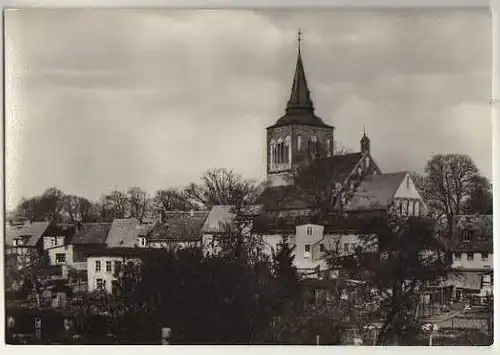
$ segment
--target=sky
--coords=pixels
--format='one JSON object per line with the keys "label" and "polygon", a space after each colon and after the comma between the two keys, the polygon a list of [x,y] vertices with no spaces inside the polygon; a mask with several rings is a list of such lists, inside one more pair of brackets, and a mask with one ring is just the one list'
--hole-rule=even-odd
{"label": "sky", "polygon": [[298,27],[303,31],[301,50],[308,82],[317,115],[335,128],[335,142],[357,152],[364,125],[371,140],[372,155],[382,171],[423,170],[428,159],[436,153],[461,153],[470,155],[485,176],[492,177],[491,80],[491,22],[489,10],[325,10],[321,11],[177,10],[67,10],[26,9],[8,11],[5,16],[6,40],[6,203],[9,210],[22,198],[38,195],[50,186],[94,200],[109,190],[138,186],[153,194],[157,189],[182,187],[197,180],[209,168],[228,168],[248,178],[265,180],[265,128],[282,116],[289,96],[296,60]]}

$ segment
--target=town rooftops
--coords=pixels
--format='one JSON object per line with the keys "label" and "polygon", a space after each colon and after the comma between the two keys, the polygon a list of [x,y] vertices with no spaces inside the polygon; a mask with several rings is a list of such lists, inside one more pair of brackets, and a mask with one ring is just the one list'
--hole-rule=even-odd
{"label": "town rooftops", "polygon": [[6,245],[12,246],[14,239],[23,238],[26,240],[23,246],[30,247],[34,247],[38,242],[45,232],[49,226],[50,222],[29,222],[20,226],[14,226],[6,225],[6,234],[5,239]]}
{"label": "town rooftops", "polygon": [[396,192],[401,185],[405,177],[409,173],[405,172],[396,172],[394,173],[382,174],[367,176],[362,182],[355,193],[351,201],[347,204],[346,209],[348,211],[360,211],[384,209],[390,206]]}
{"label": "town rooftops", "polygon": [[[202,229],[202,233],[211,234],[224,233],[227,227],[233,224],[236,214],[235,206],[231,205],[214,205],[211,209],[203,225]],[[249,217],[253,217],[259,215],[262,211],[263,205],[252,205],[250,206],[246,206],[242,208],[237,212],[244,216]]]}
{"label": "town rooftops", "polygon": [[107,247],[133,247],[138,244],[138,238],[141,236],[146,236],[149,231],[155,224],[141,224],[138,220],[134,218],[128,219],[117,219],[113,220],[111,227],[107,236],[106,243]]}
{"label": "town rooftops", "polygon": [[76,227],[76,231],[72,241],[73,244],[90,244],[97,245],[95,244],[103,245],[105,244],[108,233],[111,227],[111,223],[82,223]]}
{"label": "town rooftops", "polygon": [[164,214],[162,223],[158,223],[150,229],[146,236],[149,241],[194,241],[201,240],[201,231],[204,223],[209,213],[208,211],[195,211],[191,212],[179,211],[167,212]]}

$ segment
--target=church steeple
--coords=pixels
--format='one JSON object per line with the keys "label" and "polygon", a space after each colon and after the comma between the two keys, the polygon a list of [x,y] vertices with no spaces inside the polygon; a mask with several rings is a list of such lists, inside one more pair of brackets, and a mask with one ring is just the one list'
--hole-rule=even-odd
{"label": "church steeple", "polygon": [[314,109],[312,101],[310,97],[310,92],[308,87],[304,69],[301,54],[301,50],[300,45],[302,33],[299,29],[298,34],[298,50],[296,66],[290,97],[288,101],[286,110],[287,114],[302,113],[313,113]]}

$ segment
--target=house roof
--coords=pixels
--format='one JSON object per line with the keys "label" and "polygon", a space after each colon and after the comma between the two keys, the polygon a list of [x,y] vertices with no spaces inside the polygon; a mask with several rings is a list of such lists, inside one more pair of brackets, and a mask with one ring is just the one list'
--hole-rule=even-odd
{"label": "house roof", "polygon": [[[232,224],[236,216],[235,205],[214,205],[211,209],[207,216],[201,229],[202,233],[213,234],[221,233],[225,232],[226,226]],[[253,217],[258,215],[262,213],[263,205],[252,205],[242,208],[241,213],[247,216]]]}
{"label": "house roof", "polygon": [[167,212],[162,223],[159,223],[150,229],[146,236],[147,240],[164,240],[187,241],[201,240],[201,231],[204,223],[209,213],[208,211],[194,211],[192,216],[190,212],[178,211],[176,212]]}
{"label": "house roof", "polygon": [[36,245],[51,223],[52,222],[31,222],[18,227],[7,225],[6,228],[6,237],[5,235],[7,245],[12,245],[12,240],[16,238],[27,237],[25,244],[25,246],[32,247]]}
{"label": "house roof", "polygon": [[485,272],[472,272],[468,271],[460,272],[455,271],[450,273],[447,278],[445,284],[454,286],[459,288],[477,290],[481,290],[481,282],[482,276]]}
{"label": "house roof", "polygon": [[[266,210],[293,209],[307,209],[311,208],[312,201],[312,197],[308,196],[307,192],[294,185],[288,185],[286,186],[274,186],[266,188],[257,199],[257,203],[262,204]],[[298,173],[315,175],[323,174],[327,174],[331,180],[330,184],[343,183],[363,157],[363,153],[349,153],[351,154],[338,155],[330,157],[326,157],[314,160],[303,170]],[[299,180],[302,178],[299,176]],[[304,179],[308,179],[306,176]]]}
{"label": "house roof", "polygon": [[75,234],[72,240],[72,244],[105,244],[108,233],[111,227],[111,223],[84,223],[77,226]]}
{"label": "house roof", "polygon": [[[463,252],[471,252],[478,251],[493,252],[493,215],[459,215],[454,218],[454,234],[452,240],[449,244],[452,251]],[[466,231],[470,231],[470,240],[463,240],[463,236]]]}
{"label": "house roof", "polygon": [[134,247],[138,242],[138,237],[145,236],[154,225],[155,224],[141,224],[135,217],[130,219],[117,219],[113,220],[109,233],[106,240],[106,245],[109,247]]}
{"label": "house roof", "polygon": [[82,252],[87,257],[113,256],[117,257],[121,257],[138,258],[144,255],[161,252],[164,250],[155,249],[134,247],[109,247],[111,248],[89,249]]}
{"label": "house roof", "polygon": [[362,182],[355,193],[353,197],[346,207],[346,210],[351,211],[369,210],[378,209],[385,209],[390,205],[395,194],[408,172],[396,172],[394,173],[390,173],[367,176]]}

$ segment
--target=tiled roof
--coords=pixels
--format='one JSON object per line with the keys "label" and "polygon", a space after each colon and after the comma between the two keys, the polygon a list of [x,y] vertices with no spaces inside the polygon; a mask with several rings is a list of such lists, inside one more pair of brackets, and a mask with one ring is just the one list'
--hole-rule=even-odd
{"label": "tiled roof", "polygon": [[111,223],[84,223],[76,227],[76,232],[72,240],[72,244],[100,244],[104,245],[109,231],[111,227]]}
{"label": "tiled roof", "polygon": [[12,240],[16,238],[24,237],[28,237],[25,243],[26,246],[34,247],[38,242],[49,226],[51,222],[31,222],[18,227],[7,225],[6,228],[6,245],[12,245]]}
{"label": "tiled roof", "polygon": [[[203,225],[202,229],[202,233],[212,234],[221,233],[225,231],[226,226],[232,224],[236,215],[234,210],[235,206],[229,205],[217,205],[212,207]],[[253,205],[251,206],[247,206],[243,208],[242,213],[248,216],[254,216],[259,215],[262,211],[262,205]]]}
{"label": "tiled roof", "polygon": [[201,240],[201,229],[209,213],[208,211],[194,211],[192,217],[190,212],[184,212],[180,211],[172,213],[172,212],[166,214],[162,223],[159,223],[152,228],[146,236],[148,241],[153,240],[167,240],[184,241]]}
{"label": "tiled roof", "polygon": [[155,224],[141,224],[135,217],[130,219],[117,219],[113,220],[109,233],[106,240],[106,245],[109,247],[133,247],[138,244],[138,236],[145,236],[154,225]]}
{"label": "tiled roof", "polygon": [[[291,209],[307,209],[311,208],[312,201],[312,197],[308,196],[306,191],[297,187],[296,185],[289,185],[287,186],[279,186],[269,187],[264,190],[257,200],[257,203],[262,204],[266,210]],[[348,154],[340,155],[313,160],[301,173],[320,174],[327,174],[331,180],[330,184],[343,183],[352,172],[363,156],[361,153],[352,153]],[[302,179],[299,176],[298,180]],[[303,177],[307,180],[309,178]]]}
{"label": "tiled roof", "polygon": [[[451,243],[451,250],[459,252],[471,252],[478,251],[493,252],[493,215],[461,215],[454,218],[454,235]],[[470,237],[469,241],[462,239],[467,235]]]}
{"label": "tiled roof", "polygon": [[346,211],[355,211],[379,209],[384,209],[388,207],[392,201],[394,195],[406,176],[408,172],[398,172],[392,173],[367,176],[362,182],[356,191],[353,198],[346,207]]}

